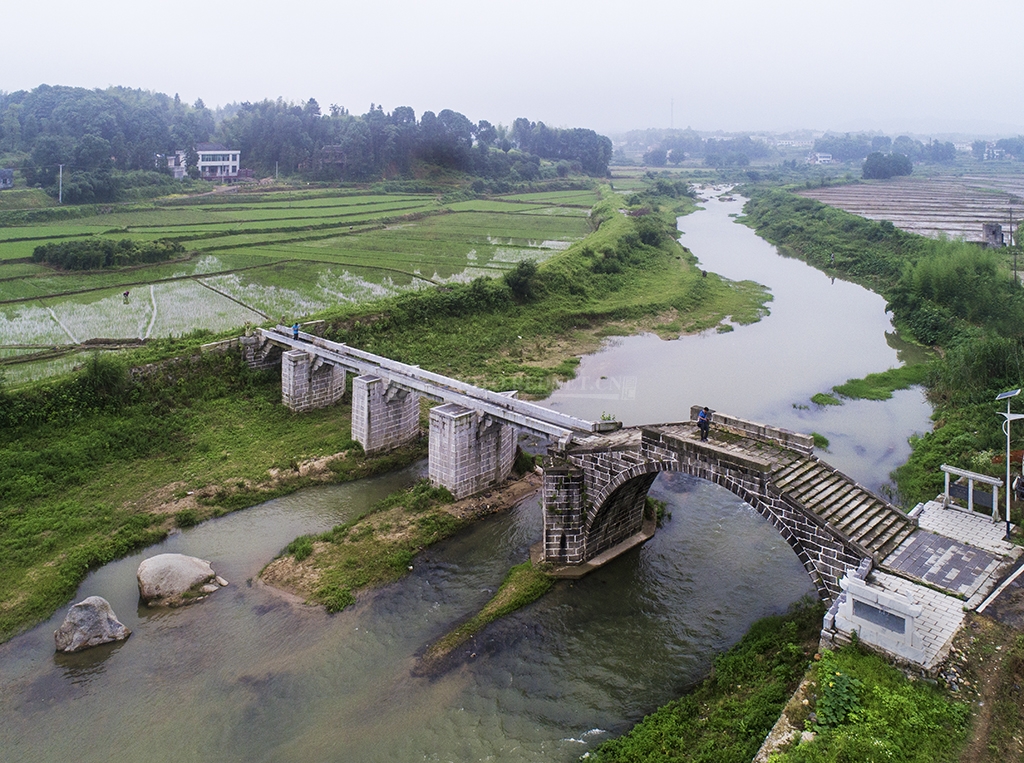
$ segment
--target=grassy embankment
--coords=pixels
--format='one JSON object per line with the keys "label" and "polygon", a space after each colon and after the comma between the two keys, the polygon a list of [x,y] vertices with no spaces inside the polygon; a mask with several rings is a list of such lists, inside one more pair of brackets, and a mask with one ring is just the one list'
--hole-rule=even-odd
{"label": "grassy embankment", "polygon": [[716,659],[711,676],[683,696],[652,713],[623,736],[606,742],[585,756],[586,760],[601,763],[652,763],[666,761],[691,761],[695,763],[748,763],[755,754],[804,674],[816,649],[823,611],[820,604],[798,608],[788,615],[765,618],[755,623],[741,641]]}
{"label": "grassy embankment", "polygon": [[[970,708],[967,699],[920,680],[911,680],[883,660],[854,646],[812,658],[817,648],[822,609],[817,605],[758,621],[738,644],[716,659],[712,675],[682,697],[651,713],[624,736],[608,741],[583,758],[598,763],[749,763],[782,713],[790,727],[771,763],[829,763],[882,760],[904,763],[935,763],[958,760],[967,737]],[[811,731],[813,738],[793,744],[793,734]]]}
{"label": "grassy embankment", "polygon": [[[912,455],[894,474],[901,496],[907,504],[932,498],[942,489],[942,462],[998,476],[1006,467],[993,460],[1004,448],[993,398],[998,392],[1024,385],[1024,290],[1015,287],[1004,257],[962,242],[933,240],[900,231],[888,222],[873,222],[780,190],[753,191],[746,221],[765,238],[820,269],[858,281],[887,298],[902,335],[941,350],[925,367],[911,367],[874,375],[836,387],[833,395],[877,399],[892,390],[923,382],[935,409],[935,430],[912,441]],[[830,402],[825,396],[815,401]]]}
{"label": "grassy embankment", "polygon": [[[367,461],[349,439],[348,404],[296,416],[282,407],[275,375],[249,372],[228,356],[193,356],[201,337],[153,343],[123,359],[128,364],[184,355],[157,374],[129,377],[119,362],[97,362],[70,379],[4,392],[0,416],[0,640],[46,617],[66,602],[89,569],[161,539],[174,523],[189,525],[220,512],[250,505],[317,480],[349,479],[406,462],[423,452],[417,449]],[[750,284],[734,286],[712,276],[701,279],[689,256],[658,226],[618,213],[619,200],[611,196],[594,209],[595,233],[533,272],[518,280],[483,280],[413,293],[328,316],[329,334],[410,362],[485,382],[494,387],[546,392],[558,374],[572,374],[575,355],[594,345],[606,331],[623,332],[654,326],[666,330],[712,326],[725,318],[752,319],[760,313],[764,292]]]}

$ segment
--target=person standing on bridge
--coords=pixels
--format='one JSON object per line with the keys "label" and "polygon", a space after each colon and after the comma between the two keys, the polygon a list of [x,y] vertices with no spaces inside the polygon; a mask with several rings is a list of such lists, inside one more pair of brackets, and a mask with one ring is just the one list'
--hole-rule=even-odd
{"label": "person standing on bridge", "polygon": [[710,424],[710,413],[709,408],[705,406],[698,414],[697,421],[698,428],[701,434],[700,440],[705,443],[708,439]]}
{"label": "person standing on bridge", "polygon": [[300,326],[298,322],[295,322],[292,327],[293,337],[294,340],[299,340],[299,334]]}

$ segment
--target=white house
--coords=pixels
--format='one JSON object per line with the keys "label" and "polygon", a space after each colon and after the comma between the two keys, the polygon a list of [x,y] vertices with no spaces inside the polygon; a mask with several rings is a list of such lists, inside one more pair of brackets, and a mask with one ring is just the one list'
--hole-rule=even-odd
{"label": "white house", "polygon": [[198,143],[194,148],[199,157],[198,164],[201,179],[215,180],[222,179],[234,179],[238,177],[239,161],[240,155],[237,149],[230,149],[222,144],[210,143]]}
{"label": "white house", "polygon": [[[194,148],[198,158],[199,178],[209,180],[233,180],[239,177],[240,155],[238,149],[231,149],[221,144],[215,143],[197,143]],[[176,179],[182,179],[186,173],[186,151],[179,150],[167,157],[167,164]]]}

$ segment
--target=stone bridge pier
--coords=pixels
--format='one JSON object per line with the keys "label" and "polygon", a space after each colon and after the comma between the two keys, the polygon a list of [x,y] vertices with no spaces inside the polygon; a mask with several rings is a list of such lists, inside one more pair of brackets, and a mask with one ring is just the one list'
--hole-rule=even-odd
{"label": "stone bridge pier", "polygon": [[497,419],[454,403],[447,403],[431,409],[429,439],[429,477],[433,483],[446,487],[456,499],[467,497],[505,480],[511,472],[515,460],[517,440],[515,428]]}
{"label": "stone bridge pier", "polygon": [[362,445],[366,453],[370,454],[389,450],[411,442],[419,437],[420,394],[376,375],[361,375],[352,380],[352,438]]}
{"label": "stone bridge pier", "polygon": [[[442,402],[429,415],[429,477],[434,484],[446,487],[458,500],[502,482],[510,474],[515,460],[518,424],[529,430],[540,425],[546,433],[565,437],[568,431],[558,425],[564,416],[518,401],[516,392],[493,393],[307,334],[295,339],[288,330],[262,331],[238,340],[247,364],[253,368],[281,367],[282,403],[293,411],[305,411],[329,406],[343,399],[349,371],[354,375],[351,381],[351,436],[370,454],[384,452],[415,441],[420,435],[420,401],[423,396]],[[550,426],[531,417],[535,407],[541,415],[555,417],[558,423]],[[571,419],[570,424],[588,424]]]}

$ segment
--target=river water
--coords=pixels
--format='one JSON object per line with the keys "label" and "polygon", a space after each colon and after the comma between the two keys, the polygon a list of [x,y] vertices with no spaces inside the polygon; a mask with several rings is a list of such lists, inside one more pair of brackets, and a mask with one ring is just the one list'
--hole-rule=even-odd
{"label": "river water", "polygon": [[[416,558],[411,575],[333,617],[250,581],[291,538],[345,521],[382,496],[424,475],[424,463],[402,471],[352,484],[307,490],[174,534],[162,544],[91,573],[75,598],[101,594],[134,634],[125,642],[69,656],[54,655],[52,634],[65,612],[0,647],[0,759],[7,761],[105,761],[113,757],[154,761],[572,761],[610,735],[616,734],[705,675],[715,655],[736,641],[754,621],[814,592],[809,579],[784,541],[754,511],[718,486],[681,475],[661,475],[651,493],[668,502],[672,517],[649,543],[580,581],[560,583],[540,601],[489,628],[450,671],[431,678],[413,676],[417,653],[487,601],[510,566],[523,560],[542,532],[538,499],[487,520]],[[775,295],[771,315],[758,325],[667,342],[649,336],[617,340],[582,363],[580,379],[552,396],[551,405],[583,417],[612,412],[630,424],[685,419],[691,402],[829,437],[833,444],[826,458],[871,485],[883,485],[889,469],[905,458],[907,435],[927,428],[928,409],[918,391],[902,393],[886,403],[848,404],[838,409],[802,408],[811,393],[899,362],[880,298],[783,258],[732,219],[740,203],[709,201],[707,210],[681,219],[685,242],[708,270],[768,284]],[[232,585],[199,604],[176,611],[139,608],[134,573],[143,558],[170,550],[207,558]]]}

